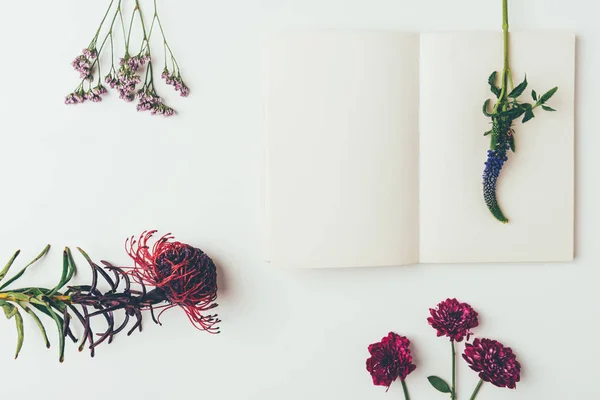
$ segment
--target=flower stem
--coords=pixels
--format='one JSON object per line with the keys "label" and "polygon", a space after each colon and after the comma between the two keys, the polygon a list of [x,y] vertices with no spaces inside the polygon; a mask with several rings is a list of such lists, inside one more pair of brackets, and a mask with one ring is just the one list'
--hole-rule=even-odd
{"label": "flower stem", "polygon": [[473,393],[470,398],[470,400],[474,400],[476,397],[484,381],[480,379],[480,380],[477,385]]}
{"label": "flower stem", "polygon": [[404,394],[405,400],[410,400],[410,398],[408,392],[407,386],[405,380],[401,380],[401,382]]}
{"label": "flower stem", "polygon": [[508,0],[502,0],[503,20],[502,26],[503,32],[503,47],[504,45],[503,54],[504,62],[502,76],[502,82],[501,93],[496,104],[494,108],[495,113],[502,102],[503,103],[506,99],[508,88],[508,81],[511,76],[509,60],[509,30],[508,7]]}
{"label": "flower stem", "polygon": [[138,6],[136,2],[136,6],[134,9],[132,13],[126,41],[126,54],[129,54],[129,46],[131,35],[134,19],[135,15],[138,10]]}
{"label": "flower stem", "polygon": [[111,9],[114,2],[114,0],[111,0],[111,1],[108,7],[98,28],[93,40],[92,39],[92,44],[96,45],[95,44],[95,43],[100,33],[102,27]]}
{"label": "flower stem", "polygon": [[[25,300],[25,298],[31,299],[36,296],[32,295],[28,295],[21,293],[16,293],[10,292],[6,293],[0,293],[0,300],[12,302],[25,302],[23,301],[30,302]],[[50,297],[52,300],[61,302],[66,303],[71,303],[71,297],[63,295],[55,295]]]}
{"label": "flower stem", "polygon": [[454,340],[451,340],[452,354],[452,380],[451,395],[451,399],[454,400],[456,399],[456,358],[455,345]]}

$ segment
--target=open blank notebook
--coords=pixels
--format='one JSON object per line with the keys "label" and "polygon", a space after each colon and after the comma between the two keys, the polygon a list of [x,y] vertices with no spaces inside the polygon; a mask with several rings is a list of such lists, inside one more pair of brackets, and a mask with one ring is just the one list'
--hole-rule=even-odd
{"label": "open blank notebook", "polygon": [[394,32],[307,32],[279,34],[270,41],[267,62],[267,183],[268,259],[274,266],[315,268],[467,262],[545,262],[573,260],[574,252],[574,115],[575,35],[563,33],[511,33],[511,60],[513,76],[520,82],[526,72],[530,85],[523,98],[530,102],[530,88],[540,93],[559,85],[559,90],[549,103],[557,112],[540,112],[526,124],[516,123],[516,153],[510,153],[498,183],[498,200],[510,223],[505,225],[492,218],[483,200],[482,175],[490,138],[482,136],[491,122],[481,112],[483,101],[493,96],[486,81],[491,72],[502,68],[502,34],[498,33],[411,34]]}

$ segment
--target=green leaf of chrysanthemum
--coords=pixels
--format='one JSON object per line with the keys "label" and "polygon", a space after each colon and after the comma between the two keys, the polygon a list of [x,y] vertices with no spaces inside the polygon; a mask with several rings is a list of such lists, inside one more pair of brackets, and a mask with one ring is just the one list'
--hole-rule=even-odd
{"label": "green leaf of chrysanthemum", "polygon": [[542,109],[546,111],[550,111],[552,112],[556,111],[556,110],[548,106],[544,105],[542,105]]}
{"label": "green leaf of chrysanthemum", "polygon": [[436,376],[430,376],[427,378],[431,385],[437,390],[442,393],[451,393],[452,391],[450,387],[443,379]]}
{"label": "green leaf of chrysanthemum", "polygon": [[532,97],[534,101],[537,101],[538,99],[537,92],[534,90],[532,90]]}

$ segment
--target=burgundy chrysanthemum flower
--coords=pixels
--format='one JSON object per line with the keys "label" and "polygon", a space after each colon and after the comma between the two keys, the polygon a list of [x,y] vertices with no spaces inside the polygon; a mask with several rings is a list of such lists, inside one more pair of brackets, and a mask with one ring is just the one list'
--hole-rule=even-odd
{"label": "burgundy chrysanthemum flower", "polygon": [[410,349],[410,339],[391,332],[379,342],[369,345],[368,350],[371,355],[366,362],[366,367],[372,376],[373,384],[379,386],[385,386],[389,389],[390,385],[399,377],[402,382],[416,367],[412,362],[412,357]]}
{"label": "burgundy chrysanthemum flower", "polygon": [[132,276],[147,285],[154,286],[157,290],[162,292],[170,304],[161,313],[177,305],[182,308],[196,328],[213,333],[219,333],[217,325],[220,321],[216,315],[203,315],[203,313],[216,307],[217,289],[217,275],[215,263],[202,250],[180,242],[172,241],[173,237],[169,234],[162,237],[150,248],[148,242],[156,231],[143,232],[137,241],[133,238],[127,241],[126,250],[135,263],[134,267],[130,270]]}
{"label": "burgundy chrysanthemum flower", "polygon": [[471,369],[479,373],[479,377],[484,381],[489,382],[498,387],[506,387],[512,389],[516,388],[516,383],[520,381],[520,372],[521,366],[511,348],[504,345],[494,340],[476,338],[472,344],[467,343],[463,356],[464,360],[468,363]]}
{"label": "burgundy chrysanthemum flower", "polygon": [[461,342],[466,337],[468,340],[472,332],[469,330],[479,325],[477,312],[467,303],[462,303],[455,299],[447,299],[437,305],[437,309],[430,309],[431,316],[427,320],[432,327],[437,330],[437,336],[445,336],[449,337],[451,341]]}

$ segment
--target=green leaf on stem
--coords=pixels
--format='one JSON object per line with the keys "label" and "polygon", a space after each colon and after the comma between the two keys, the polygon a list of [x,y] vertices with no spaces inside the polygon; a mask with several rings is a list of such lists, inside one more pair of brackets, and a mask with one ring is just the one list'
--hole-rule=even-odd
{"label": "green leaf on stem", "polygon": [[490,101],[490,99],[487,99],[484,103],[484,104],[482,108],[483,113],[486,117],[490,117],[493,115],[489,113],[488,114],[487,108],[488,110],[488,105]]}
{"label": "green leaf on stem", "polygon": [[6,318],[9,319],[15,318],[16,328],[18,337],[17,340],[17,344],[15,356],[15,360],[17,358],[21,350],[24,340],[24,334],[23,319],[17,308],[13,305],[4,301],[1,301],[0,304],[4,311]]}
{"label": "green leaf on stem", "polygon": [[0,290],[4,289],[5,288],[13,282],[20,278],[31,265],[32,265],[47,254],[50,248],[50,245],[47,245],[41,253],[33,260],[22,269],[22,270],[1,286],[0,285]]}
{"label": "green leaf on stem", "polygon": [[537,101],[538,99],[537,92],[534,90],[532,90],[532,97],[534,101]]}
{"label": "green leaf on stem", "polygon": [[445,393],[450,393],[452,392],[450,387],[443,379],[436,376],[429,376],[427,379],[434,388],[440,392]]}
{"label": "green leaf on stem", "polygon": [[63,319],[53,310],[49,304],[45,302],[34,297],[35,298],[31,298],[31,303],[35,308],[39,310],[53,319],[57,327],[58,332],[59,346],[59,361],[62,363],[64,360],[65,338],[63,327]]}
{"label": "green leaf on stem", "polygon": [[59,282],[52,290],[48,295],[48,296],[52,296],[57,292],[68,282],[67,278],[69,274],[71,267],[66,249],[63,252],[63,267],[60,281]]}
{"label": "green leaf on stem", "polygon": [[20,253],[20,249],[19,251],[18,249],[5,266],[1,272],[0,270],[0,281],[5,277],[13,263]]}
{"label": "green leaf on stem", "polygon": [[499,98],[501,93],[501,89],[495,85],[497,73],[495,70],[490,76],[488,79],[488,84],[489,82],[491,92],[498,98]]}
{"label": "green leaf on stem", "polygon": [[534,118],[535,116],[532,110],[533,109],[527,109],[523,118],[522,123],[525,123],[530,120]]}
{"label": "green leaf on stem", "polygon": [[45,328],[43,324],[37,315],[32,309],[28,307],[26,303],[19,303],[19,304],[27,314],[31,316],[31,317],[37,325],[42,335],[45,342],[46,347],[49,348],[51,347]]}
{"label": "green leaf on stem", "polygon": [[554,87],[543,95],[541,97],[538,102],[539,104],[543,104],[545,103],[557,92],[558,88],[559,87]]}
{"label": "green leaf on stem", "polygon": [[542,109],[546,111],[550,111],[552,112],[556,111],[556,110],[548,106],[544,105],[542,105]]}
{"label": "green leaf on stem", "polygon": [[514,98],[518,98],[524,91],[527,87],[528,84],[526,76],[523,82],[516,87],[509,93],[508,97]]}

